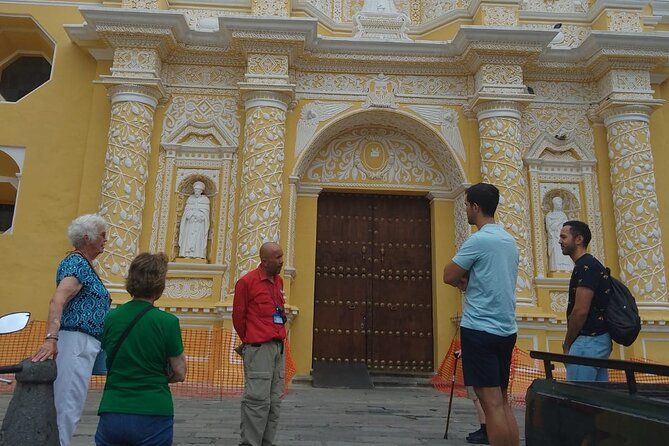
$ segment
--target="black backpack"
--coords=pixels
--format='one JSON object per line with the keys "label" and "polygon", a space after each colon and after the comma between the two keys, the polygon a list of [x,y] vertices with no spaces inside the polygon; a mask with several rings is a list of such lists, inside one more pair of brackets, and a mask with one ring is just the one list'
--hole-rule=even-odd
{"label": "black backpack", "polygon": [[630,346],[637,338],[641,329],[641,321],[635,299],[629,289],[621,282],[610,275],[610,270],[607,268],[606,270],[611,282],[611,291],[609,294],[609,302],[604,314],[605,319],[607,323],[609,333],[613,341],[624,346]]}

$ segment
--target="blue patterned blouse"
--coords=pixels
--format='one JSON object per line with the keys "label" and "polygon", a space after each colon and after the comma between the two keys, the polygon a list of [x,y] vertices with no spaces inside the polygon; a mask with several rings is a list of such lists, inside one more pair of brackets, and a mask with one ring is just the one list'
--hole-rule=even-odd
{"label": "blue patterned blouse", "polygon": [[110,306],[111,301],[109,293],[88,261],[82,256],[78,254],[69,254],[59,265],[56,276],[57,286],[65,277],[75,277],[82,285],[80,291],[65,305],[61,319],[61,330],[70,331],[79,331],[100,339],[103,331],[103,323]]}

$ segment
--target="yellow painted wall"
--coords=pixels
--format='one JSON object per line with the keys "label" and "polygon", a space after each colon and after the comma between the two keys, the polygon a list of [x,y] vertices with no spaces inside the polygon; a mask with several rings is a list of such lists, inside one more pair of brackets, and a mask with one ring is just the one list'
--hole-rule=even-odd
{"label": "yellow painted wall", "polygon": [[[55,287],[55,270],[59,261],[70,248],[66,235],[67,224],[81,211],[95,211],[96,207],[80,209],[81,188],[90,130],[89,125],[93,110],[94,88],[92,83],[96,73],[96,61],[69,40],[63,27],[64,23],[82,23],[81,16],[75,7],[0,4],[0,14],[30,14],[56,42],[56,48],[52,80],[16,103],[0,103],[0,144],[26,148],[25,159],[13,234],[0,235],[0,311],[29,310],[35,319],[45,319],[48,301]],[[95,115],[95,119],[108,124],[108,114]],[[100,171],[91,173],[100,178]]]}

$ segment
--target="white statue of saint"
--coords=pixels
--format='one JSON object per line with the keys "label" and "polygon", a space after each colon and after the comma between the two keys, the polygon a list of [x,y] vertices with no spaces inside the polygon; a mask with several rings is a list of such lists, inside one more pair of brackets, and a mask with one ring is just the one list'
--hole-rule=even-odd
{"label": "white statue of saint", "polygon": [[210,221],[209,216],[210,206],[210,202],[208,197],[202,194],[205,188],[204,182],[196,181],[193,185],[193,194],[188,197],[183,213],[179,233],[179,256],[191,258],[206,258],[206,252]]}
{"label": "white statue of saint", "polygon": [[548,266],[550,271],[572,271],[574,265],[570,257],[562,254],[561,248],[559,244],[559,235],[563,225],[569,219],[563,210],[563,203],[562,198],[558,197],[552,198],[553,210],[546,214],[545,221],[547,238],[548,258]]}

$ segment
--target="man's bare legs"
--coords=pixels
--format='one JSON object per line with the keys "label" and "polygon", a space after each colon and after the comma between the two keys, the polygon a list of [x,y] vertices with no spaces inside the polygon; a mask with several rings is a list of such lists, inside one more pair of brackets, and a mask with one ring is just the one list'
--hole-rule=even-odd
{"label": "man's bare legs", "polygon": [[489,441],[491,446],[519,446],[519,435],[517,423],[508,402],[506,390],[503,392],[500,387],[473,387],[480,401],[484,411],[486,419],[486,427]]}

